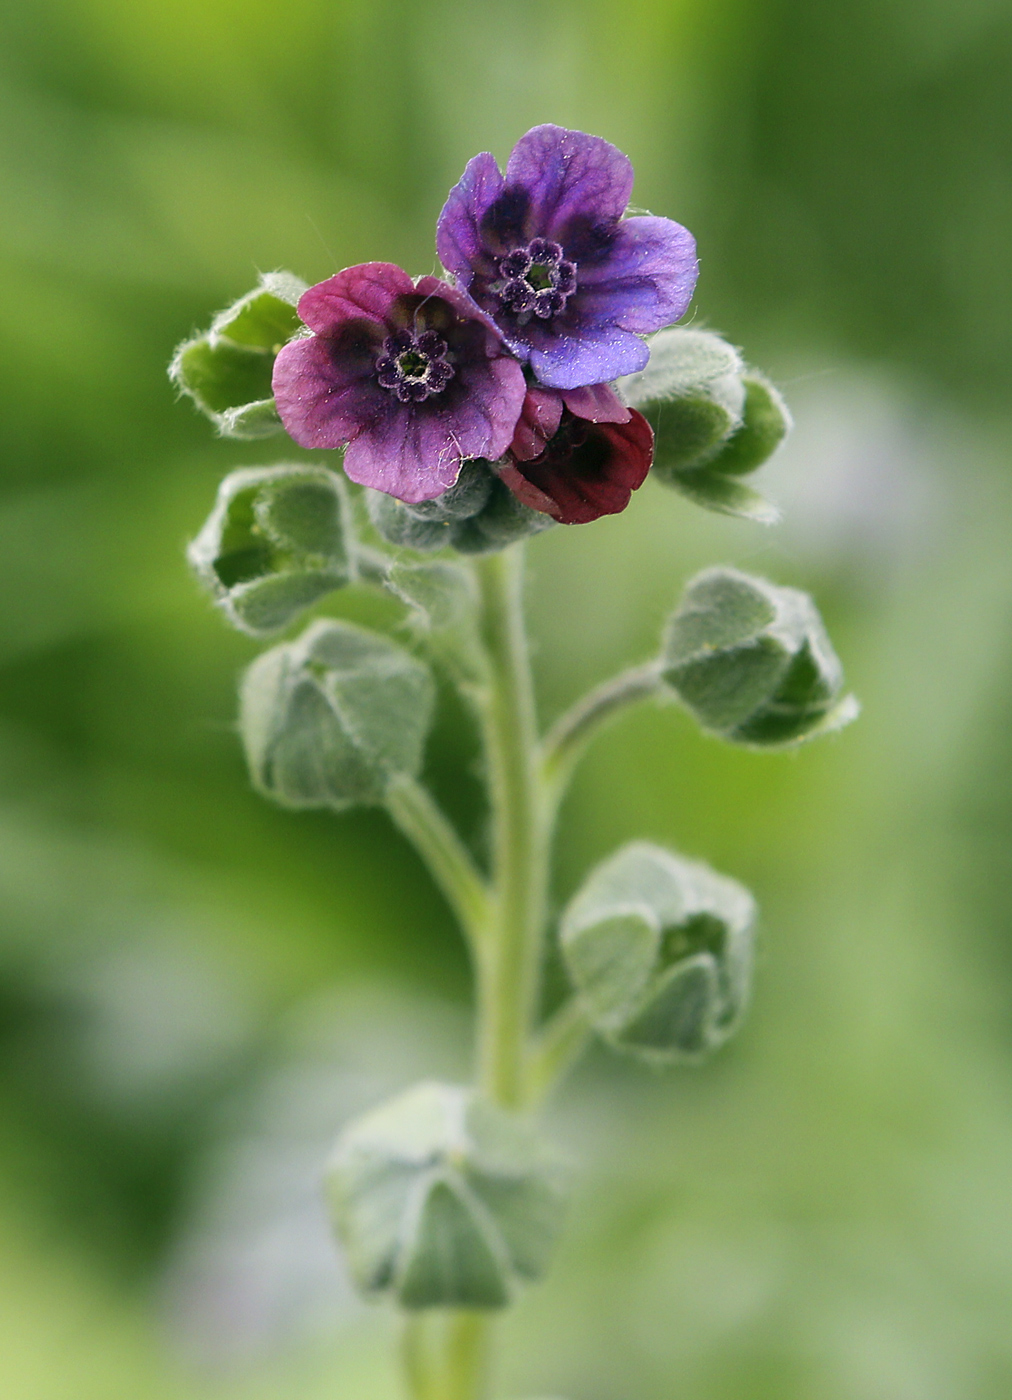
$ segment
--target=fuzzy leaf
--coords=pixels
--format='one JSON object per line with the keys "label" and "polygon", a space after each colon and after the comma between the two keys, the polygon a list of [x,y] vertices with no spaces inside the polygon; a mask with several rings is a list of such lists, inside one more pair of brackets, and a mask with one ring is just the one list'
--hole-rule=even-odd
{"label": "fuzzy leaf", "polygon": [[719,475],[705,467],[691,470],[666,472],[662,470],[656,473],[658,480],[678,491],[696,504],[714,512],[770,525],[778,522],[781,518],[779,509],[754,490],[732,477]]}

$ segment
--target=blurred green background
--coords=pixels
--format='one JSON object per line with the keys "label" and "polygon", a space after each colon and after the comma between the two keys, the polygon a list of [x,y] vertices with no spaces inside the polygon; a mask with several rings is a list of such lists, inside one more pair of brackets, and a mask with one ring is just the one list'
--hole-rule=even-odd
{"label": "blurred green background", "polygon": [[[391,1400],[388,1316],[354,1302],[326,1236],[315,1183],[330,1137],[350,1111],[423,1072],[457,1073],[466,1055],[467,968],[450,920],[421,867],[379,813],[292,816],[250,794],[233,729],[235,674],[257,648],[226,629],[186,573],[182,553],[228,468],[299,455],[281,445],[219,443],[164,378],[171,348],[268,269],[286,265],[311,281],[366,258],[432,271],[434,218],[466,159],[547,120],[604,134],[634,159],[637,203],[690,225],[702,250],[695,322],[722,330],[785,388],[799,428],[763,478],[787,519],[776,531],[707,516],[649,482],[623,517],[548,533],[531,547],[538,679],[545,717],[619,665],[647,655],[687,573],[721,560],[815,591],[865,712],[855,728],[789,758],[723,750],[675,710],[644,710],[617,723],[586,760],[566,810],[557,896],[564,899],[588,864],[635,834],[670,842],[751,884],[764,912],[755,1006],[739,1039],[703,1069],[650,1076],[595,1053],[552,1120],[584,1169],[558,1267],[507,1322],[499,1393],[590,1400],[1006,1400],[1012,1393],[1012,571],[1009,436],[1012,10],[1001,0],[435,0],[147,0],[7,0],[0,37],[0,211],[3,494],[0,509],[0,1378],[4,1400]],[[430,749],[433,781],[472,836],[480,825],[468,732],[449,703]],[[394,605],[348,591],[330,604],[342,616],[394,624]]]}

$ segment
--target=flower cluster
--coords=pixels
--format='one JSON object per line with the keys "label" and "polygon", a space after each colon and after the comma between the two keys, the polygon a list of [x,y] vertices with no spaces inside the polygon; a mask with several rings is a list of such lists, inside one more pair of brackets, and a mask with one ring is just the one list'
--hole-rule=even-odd
{"label": "flower cluster", "polygon": [[276,357],[272,383],[278,414],[291,437],[304,448],[344,448],[347,477],[412,505],[439,498],[455,484],[465,460],[482,459],[522,504],[564,523],[580,523],[623,510],[651,467],[654,435],[644,416],[621,401],[609,381],[645,368],[650,353],[642,338],[684,315],[698,275],[693,238],[680,224],[657,216],[624,217],[634,181],[631,162],[601,138],[547,124],[532,129],[515,145],[504,174],[487,152],[472,159],[446,201],[437,225],[437,249],[450,281],[428,276],[415,280],[393,263],[367,263],[346,269],[303,293],[296,310],[310,333],[289,341]]}

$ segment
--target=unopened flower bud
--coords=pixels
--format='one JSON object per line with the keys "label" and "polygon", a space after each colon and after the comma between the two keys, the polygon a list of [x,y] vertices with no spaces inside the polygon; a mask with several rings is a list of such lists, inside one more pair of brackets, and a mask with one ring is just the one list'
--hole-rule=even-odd
{"label": "unopened flower bud", "polygon": [[669,626],[662,655],[663,677],[704,728],[732,742],[761,747],[789,745],[841,727],[858,714],[854,697],[839,698],[843,683],[843,671],[810,596],[725,567],[706,570],[690,582]]}
{"label": "unopened flower bud", "polygon": [[169,368],[170,379],[216,424],[220,435],[248,440],[274,435],[284,430],[275,407],[272,385],[273,364],[281,347],[297,334],[302,324],[295,308],[307,285],[289,272],[272,272],[261,276],[259,286],[216,316],[209,331],[178,346]]}
{"label": "unopened flower bud", "polygon": [[269,649],[248,668],[241,686],[240,727],[253,782],[259,790],[287,807],[328,807],[339,810],[358,804],[380,804],[398,775],[417,776],[434,704],[434,682],[427,666],[381,635],[346,623],[322,620],[312,624],[297,640]]}
{"label": "unopened flower bud", "polygon": [[278,630],[321,597],[349,581],[351,569],[346,496],[342,481],[326,468],[304,465],[234,470],[221,484],[213,513],[187,551],[191,566],[237,628],[257,636]]}
{"label": "unopened flower bud", "polygon": [[750,982],[755,904],[747,890],[735,881],[647,842],[636,842],[623,848],[595,869],[564,912],[561,925],[561,944],[567,968],[593,1026],[612,1044],[643,1059],[659,1063],[698,1058],[720,1045],[735,1029],[747,999]]}
{"label": "unopened flower bud", "polygon": [[472,1089],[426,1081],[359,1118],[341,1133],[328,1171],[327,1188],[333,1219],[355,1282],[364,1294],[391,1292],[406,1309],[436,1308],[495,1309],[509,1303],[517,1279],[533,1280],[545,1273],[564,1206],[565,1178],[558,1162],[525,1121],[483,1101]]}
{"label": "unopened flower bud", "polygon": [[655,429],[653,475],[707,509],[770,523],[779,518],[778,511],[738,479],[756,469],[772,454],[791,427],[791,417],[778,391],[759,373],[744,366],[736,349],[714,333],[677,327],[660,332],[650,339],[651,359],[646,369],[619,382],[624,400],[641,411]]}
{"label": "unopened flower bud", "polygon": [[793,421],[785,402],[776,388],[757,371],[747,370],[742,376],[745,397],[741,423],[705,466],[708,472],[735,477],[745,475],[755,470],[769,458],[793,427]]}

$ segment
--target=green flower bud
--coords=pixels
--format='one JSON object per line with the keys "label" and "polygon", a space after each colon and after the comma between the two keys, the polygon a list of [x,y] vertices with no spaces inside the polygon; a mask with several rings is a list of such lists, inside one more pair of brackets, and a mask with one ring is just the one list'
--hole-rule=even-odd
{"label": "green flower bud", "polygon": [[368,490],[366,497],[370,519],[380,535],[391,544],[425,552],[448,547],[469,554],[496,551],[515,541],[550,527],[554,522],[551,517],[529,508],[516,499],[488,463],[480,458],[464,462],[456,484],[437,499],[409,505],[381,492]]}
{"label": "green flower bud", "polygon": [[275,407],[272,386],[273,364],[279,349],[300,331],[302,324],[295,308],[307,285],[290,273],[276,272],[261,275],[259,286],[217,316],[208,332],[179,345],[168,368],[171,380],[215,423],[221,436],[252,440],[284,431]]}
{"label": "green flower bud", "polygon": [[708,472],[733,477],[748,474],[764,463],[782,442],[793,426],[793,420],[783,398],[772,384],[757,372],[749,370],[742,376],[745,398],[741,424],[705,465]]}
{"label": "green flower bud", "polygon": [[712,332],[671,327],[649,338],[651,360],[643,371],[618,381],[624,400],[645,415],[655,431],[653,470],[664,480],[673,472],[696,467],[712,456],[742,422],[746,394],[741,380],[742,362],[736,349]]}
{"label": "green flower bud", "polygon": [[517,1279],[537,1280],[546,1270],[563,1209],[566,1182],[560,1166],[525,1121],[481,1100],[472,1089],[425,1081],[353,1122],[340,1136],[326,1178],[333,1220],[357,1285],[364,1294],[391,1292],[406,1309],[435,1308],[494,1309],[508,1304]]}
{"label": "green flower bud", "polygon": [[618,381],[625,400],[646,415],[655,432],[654,475],[707,509],[771,524],[780,517],[775,508],[736,478],[755,470],[772,454],[791,427],[791,417],[779,393],[763,376],[744,367],[736,350],[712,332],[671,328],[650,338],[651,358],[646,370]]}
{"label": "green flower bud", "polygon": [[236,628],[257,636],[279,630],[319,598],[350,581],[352,552],[347,535],[349,513],[343,484],[337,476],[322,467],[290,465],[236,470],[222,482],[213,512],[187,552],[192,567]]}
{"label": "green flower bud", "polygon": [[326,806],[339,810],[358,804],[382,804],[392,781],[400,775],[417,776],[434,705],[434,685],[429,668],[383,636],[342,622],[322,620],[313,623],[298,639],[266,651],[247,670],[240,690],[240,728],[254,786],[287,807],[304,808]]}
{"label": "green flower bud", "polygon": [[757,909],[746,888],[706,867],[646,842],[633,842],[596,868],[563,913],[560,935],[565,963],[593,1026],[614,1045],[645,1060],[661,1063],[700,1058],[727,1039],[739,1022],[748,996],[752,962],[752,931]]}
{"label": "green flower bud", "polygon": [[838,699],[843,683],[843,672],[812,600],[807,594],[726,568],[707,569],[691,581],[669,625],[662,657],[663,677],[704,728],[732,742],[761,747],[789,745],[838,728],[855,718],[859,709],[853,697]]}
{"label": "green flower bud", "polygon": [[556,523],[551,516],[533,509],[519,501],[498,477],[494,475],[489,497],[482,509],[468,518],[455,522],[451,529],[450,546],[462,554],[480,554],[496,552],[517,541],[545,531]]}

